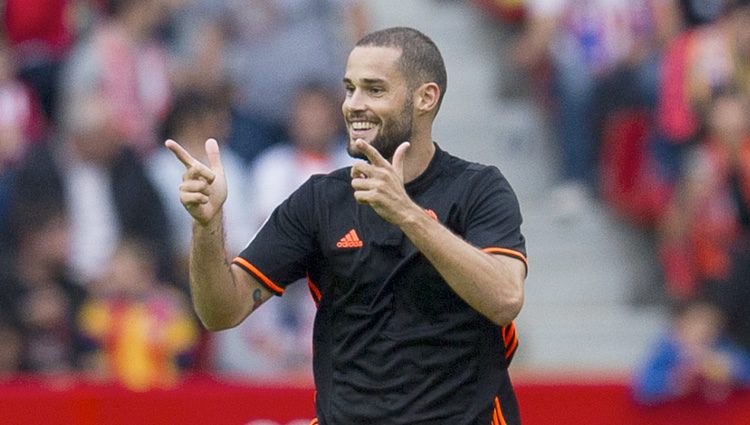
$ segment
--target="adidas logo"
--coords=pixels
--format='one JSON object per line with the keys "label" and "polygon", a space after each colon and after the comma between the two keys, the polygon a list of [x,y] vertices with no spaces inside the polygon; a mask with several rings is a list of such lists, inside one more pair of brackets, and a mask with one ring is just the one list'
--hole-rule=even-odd
{"label": "adidas logo", "polygon": [[354,229],[352,229],[343,237],[337,242],[336,246],[339,248],[361,248],[363,245],[363,241],[359,239],[358,235]]}

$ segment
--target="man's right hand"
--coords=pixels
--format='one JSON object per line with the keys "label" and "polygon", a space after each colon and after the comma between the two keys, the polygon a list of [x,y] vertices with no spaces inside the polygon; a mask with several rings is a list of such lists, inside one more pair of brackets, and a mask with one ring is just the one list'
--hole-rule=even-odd
{"label": "man's right hand", "polygon": [[186,167],[182,182],[179,187],[180,201],[196,222],[204,226],[208,225],[219,213],[227,197],[227,185],[217,141],[209,138],[204,145],[208,160],[207,166],[196,159],[178,143],[172,140],[166,140],[165,145]]}

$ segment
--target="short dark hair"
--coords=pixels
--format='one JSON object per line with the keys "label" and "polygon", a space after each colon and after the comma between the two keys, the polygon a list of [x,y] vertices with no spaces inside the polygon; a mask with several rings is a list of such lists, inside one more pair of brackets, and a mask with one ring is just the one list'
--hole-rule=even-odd
{"label": "short dark hair", "polygon": [[447,86],[447,74],[444,62],[441,54],[435,43],[427,36],[416,29],[405,27],[393,27],[374,32],[365,36],[356,43],[356,47],[368,46],[396,48],[402,50],[398,65],[407,79],[410,89],[415,89],[419,85],[430,82],[436,83],[440,89],[440,95],[437,106],[436,111],[440,108]]}

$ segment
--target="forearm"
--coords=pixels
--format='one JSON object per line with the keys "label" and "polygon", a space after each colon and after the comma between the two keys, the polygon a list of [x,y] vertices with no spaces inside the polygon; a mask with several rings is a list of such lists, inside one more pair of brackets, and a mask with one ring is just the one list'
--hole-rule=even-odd
{"label": "forearm", "polygon": [[440,223],[433,219],[418,208],[409,213],[406,220],[402,222],[401,228],[416,247],[431,263],[454,291],[458,295],[473,308],[495,323],[501,326],[509,324],[519,313],[523,303],[523,283],[525,276],[525,266],[518,260],[487,253],[469,244]]}
{"label": "forearm", "polygon": [[190,274],[190,288],[194,307],[198,316],[206,328],[210,330],[219,330],[229,328],[238,324],[246,316],[244,297],[232,274],[225,250],[223,220],[220,214],[204,226],[194,221],[193,226],[193,238],[191,250],[189,270]]}

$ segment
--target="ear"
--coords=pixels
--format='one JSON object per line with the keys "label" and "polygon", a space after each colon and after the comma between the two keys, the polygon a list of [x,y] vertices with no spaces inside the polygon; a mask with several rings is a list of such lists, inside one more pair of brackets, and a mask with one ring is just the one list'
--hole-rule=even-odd
{"label": "ear", "polygon": [[430,82],[424,84],[417,89],[415,93],[415,98],[414,105],[418,114],[434,113],[437,107],[441,94],[439,86],[435,82]]}

